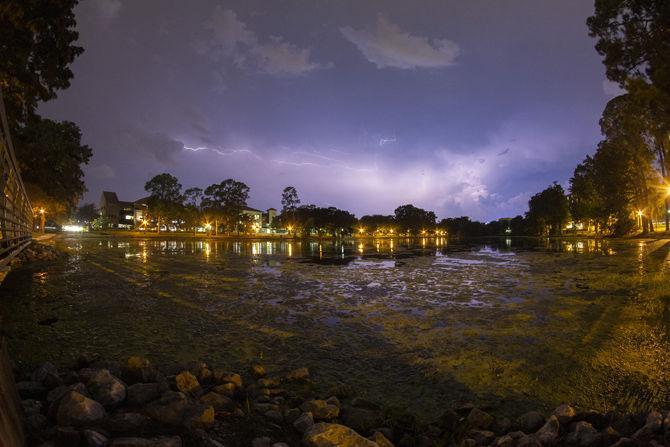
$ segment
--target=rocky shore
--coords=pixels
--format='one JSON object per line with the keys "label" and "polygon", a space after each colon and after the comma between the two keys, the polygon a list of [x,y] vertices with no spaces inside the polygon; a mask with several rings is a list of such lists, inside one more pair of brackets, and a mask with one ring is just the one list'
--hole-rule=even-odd
{"label": "rocky shore", "polygon": [[302,368],[280,374],[268,374],[262,365],[253,365],[243,375],[216,368],[201,362],[195,362],[167,371],[160,371],[145,358],[131,357],[123,362],[111,362],[83,354],[72,368],[56,368],[52,363],[44,363],[31,372],[17,375],[17,386],[22,402],[28,446],[140,447],[231,446],[269,447],[301,446],[316,447],[345,446],[354,447],[465,446],[526,447],[545,446],[616,447],[637,446],[670,446],[670,412],[655,411],[644,414],[598,413],[563,404],[547,416],[537,412],[526,413],[514,420],[494,416],[473,406],[447,410],[431,424],[423,425],[403,417],[392,417],[375,404],[352,395],[350,387],[341,384],[333,388],[331,396],[316,396],[308,368]]}

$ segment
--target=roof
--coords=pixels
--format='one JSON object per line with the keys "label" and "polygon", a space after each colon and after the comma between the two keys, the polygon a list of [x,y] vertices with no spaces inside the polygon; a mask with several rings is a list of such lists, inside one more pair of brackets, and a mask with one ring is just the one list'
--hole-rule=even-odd
{"label": "roof", "polygon": [[106,203],[118,203],[119,201],[116,193],[115,192],[107,191],[103,191],[102,193],[102,197],[103,197]]}
{"label": "roof", "polygon": [[150,199],[150,196],[146,196],[135,201],[134,204],[138,205],[146,205]]}
{"label": "roof", "polygon": [[262,213],[262,211],[257,209],[252,208],[247,206],[241,208],[241,212],[249,212]]}

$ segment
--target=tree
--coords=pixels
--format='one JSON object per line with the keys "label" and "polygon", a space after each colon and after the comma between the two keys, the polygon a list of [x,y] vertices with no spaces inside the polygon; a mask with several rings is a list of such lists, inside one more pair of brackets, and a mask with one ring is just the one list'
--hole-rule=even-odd
{"label": "tree", "polygon": [[199,208],[203,195],[203,189],[198,187],[192,187],[184,190],[184,199],[186,204]]}
{"label": "tree", "polygon": [[395,217],[395,221],[399,228],[399,231],[408,232],[415,234],[432,229],[435,225],[436,221],[436,216],[434,212],[421,209],[409,204],[397,207],[394,212]]}
{"label": "tree", "polygon": [[555,183],[541,192],[532,196],[529,202],[529,208],[526,217],[536,234],[547,234],[560,235],[564,224],[566,223],[569,217],[569,209],[568,200],[561,185]]}
{"label": "tree", "polygon": [[596,227],[596,231],[603,228],[607,221],[607,217],[604,213],[602,198],[598,188],[598,181],[596,177],[596,168],[594,159],[588,155],[584,161],[575,168],[573,175],[570,181],[569,207],[571,216],[575,222],[581,222],[589,224],[592,220]]}
{"label": "tree", "polygon": [[76,209],[72,216],[74,220],[80,223],[86,223],[90,224],[93,220],[97,218],[99,215],[98,211],[93,203],[88,203],[80,206]]}
{"label": "tree", "polygon": [[359,227],[366,233],[372,233],[379,232],[392,233],[395,228],[395,221],[394,216],[390,215],[364,215],[359,220]]}
{"label": "tree", "polygon": [[54,216],[54,207],[62,210],[59,214],[64,213],[68,216],[86,190],[82,165],[88,163],[93,152],[90,147],[81,143],[81,131],[74,123],[66,121],[60,122],[35,117],[30,120],[30,125],[18,129],[14,136],[16,157],[25,183],[28,190],[33,192],[30,196],[35,206],[45,198],[49,205],[42,206],[52,208],[51,213]]}
{"label": "tree", "polygon": [[145,184],[145,189],[150,195],[148,203],[149,209],[149,213],[157,220],[157,232],[160,232],[161,222],[179,215],[182,207],[183,199],[181,192],[182,186],[176,177],[168,173],[164,173],[155,176]]}
{"label": "tree", "polygon": [[239,229],[239,220],[241,211],[247,204],[250,189],[245,183],[231,179],[227,179],[218,184],[212,184],[205,189],[203,202],[206,209],[218,216],[222,217],[228,231]]}
{"label": "tree", "polygon": [[293,211],[299,206],[301,202],[298,195],[296,188],[292,186],[288,186],[283,189],[281,202],[282,206],[282,212]]}
{"label": "tree", "polygon": [[587,19],[590,35],[597,39],[596,49],[604,58],[603,62],[606,68],[607,77],[625,87],[627,82],[632,79],[642,79],[647,83],[656,85],[666,96],[670,94],[670,3],[666,0],[595,0],[595,14]]}
{"label": "tree", "polygon": [[56,91],[68,87],[73,74],[69,66],[84,50],[74,44],[78,37],[73,9],[78,0],[3,0],[0,4],[0,82],[9,118],[10,128],[13,133],[31,119],[39,101],[47,101],[56,97]]}

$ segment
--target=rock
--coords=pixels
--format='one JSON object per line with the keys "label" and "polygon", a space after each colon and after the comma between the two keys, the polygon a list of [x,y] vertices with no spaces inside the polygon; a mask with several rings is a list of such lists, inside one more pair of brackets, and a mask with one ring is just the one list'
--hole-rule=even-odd
{"label": "rock", "polygon": [[639,443],[649,443],[654,436],[656,434],[660,432],[663,425],[663,416],[658,411],[653,411],[647,416],[645,425],[641,428],[635,432],[631,438]]}
{"label": "rock", "polygon": [[31,381],[40,383],[50,389],[54,387],[62,384],[62,380],[60,379],[58,370],[51,362],[45,362],[40,365],[32,372],[31,377]]}
{"label": "rock", "polygon": [[252,447],[270,447],[272,446],[272,442],[271,438],[267,437],[259,437],[252,440]]}
{"label": "rock", "polygon": [[292,424],[300,433],[304,433],[308,430],[314,425],[314,421],[312,413],[308,412],[303,412]]}
{"label": "rock", "polygon": [[255,364],[257,365],[253,365],[250,367],[250,371],[252,375],[258,378],[262,377],[266,375],[266,371],[264,367],[259,364]]}
{"label": "rock", "polygon": [[277,377],[270,377],[268,378],[261,378],[257,380],[257,382],[260,387],[269,388],[275,388],[281,385],[281,379]]}
{"label": "rock", "polygon": [[215,411],[213,405],[199,404],[190,405],[187,410],[185,420],[185,425],[188,427],[207,427],[212,425],[215,420]]}
{"label": "rock", "polygon": [[128,405],[135,406],[142,406],[160,397],[161,388],[159,383],[137,383],[128,387],[126,391],[126,401]]}
{"label": "rock", "polygon": [[273,443],[271,447],[290,447],[289,445],[283,442],[276,442],[278,443]]}
{"label": "rock", "polygon": [[210,392],[200,397],[199,402],[206,404],[211,405],[217,410],[231,410],[234,406],[234,402],[229,398],[223,395],[219,394],[215,392]]}
{"label": "rock", "polygon": [[381,424],[382,420],[379,414],[375,411],[364,408],[350,407],[346,407],[342,412],[341,419],[344,425],[348,426],[361,433],[366,434],[370,433],[373,429]]}
{"label": "rock", "polygon": [[468,437],[475,440],[478,445],[488,445],[495,439],[495,435],[492,431],[486,430],[481,430],[473,429],[468,431]]}
{"label": "rock", "polygon": [[83,431],[83,438],[85,443],[87,447],[105,447],[108,445],[109,441],[107,437],[96,431],[87,429]]}
{"label": "rock", "polygon": [[41,413],[44,406],[41,401],[34,399],[26,399],[21,401],[21,405],[25,414],[28,415]]}
{"label": "rock", "polygon": [[557,440],[559,436],[560,426],[558,419],[555,415],[552,415],[547,421],[544,426],[537,431],[535,435],[538,441],[544,446],[550,446],[554,444]]}
{"label": "rock", "polygon": [[539,440],[533,435],[525,435],[517,440],[516,443],[516,447],[543,447]]}
{"label": "rock", "polygon": [[515,443],[515,440],[509,435],[504,435],[500,437],[494,440],[494,442],[490,445],[493,447],[514,447]]}
{"label": "rock", "polygon": [[449,409],[444,412],[440,418],[440,423],[444,430],[450,433],[455,432],[461,422],[461,416],[452,409]]}
{"label": "rock", "polygon": [[183,371],[175,377],[175,381],[176,387],[180,392],[185,393],[192,393],[200,388],[200,385],[197,378],[189,371]]}
{"label": "rock", "polygon": [[467,417],[467,422],[469,426],[476,429],[487,430],[491,427],[494,421],[494,417],[487,413],[478,409],[479,408],[473,408],[470,412]]}
{"label": "rock", "polygon": [[137,383],[145,383],[157,381],[158,375],[157,371],[147,359],[137,356],[130,356],[122,367],[122,377],[127,384],[131,385]]}
{"label": "rock", "polygon": [[611,427],[609,426],[602,430],[600,434],[601,440],[601,445],[609,446],[616,443],[621,437],[619,433]]}
{"label": "rock", "polygon": [[517,428],[527,434],[531,434],[534,433],[542,427],[545,423],[545,417],[540,413],[535,411],[531,411],[524,414],[517,418],[516,423]]}
{"label": "rock", "polygon": [[58,424],[62,426],[83,426],[92,425],[98,423],[106,416],[106,412],[101,404],[75,391],[70,391],[63,397],[58,406],[57,417]]}
{"label": "rock", "polygon": [[169,425],[180,425],[182,422],[188,405],[188,401],[186,397],[183,393],[179,392],[168,391],[163,394],[160,399],[152,402],[146,406],[146,412],[151,418],[161,423]]}
{"label": "rock", "polygon": [[299,418],[301,414],[301,410],[298,408],[290,408],[285,411],[283,416],[285,421],[288,423],[292,424],[295,420]]}
{"label": "rock", "polygon": [[638,445],[636,442],[629,438],[622,438],[610,447],[637,447]]}
{"label": "rock", "polygon": [[78,356],[77,363],[79,369],[84,368],[90,367],[94,363],[100,359],[100,355],[93,353],[82,353]]}
{"label": "rock", "polygon": [[223,383],[225,384],[218,385],[213,388],[213,391],[218,393],[229,397],[233,397],[235,393],[236,385],[233,383]]}
{"label": "rock", "polygon": [[236,388],[241,388],[243,383],[240,375],[235,373],[231,373],[226,371],[220,370],[215,370],[212,375],[212,379],[219,384],[225,384],[230,383],[234,384]]}
{"label": "rock", "polygon": [[302,381],[307,379],[311,376],[310,375],[308,368],[305,367],[301,368],[295,369],[286,374],[285,378],[289,381]]}
{"label": "rock", "polygon": [[279,424],[283,423],[283,416],[280,410],[270,410],[266,412],[265,411],[264,416],[267,418]]}
{"label": "rock", "polygon": [[303,412],[311,412],[314,418],[318,420],[330,420],[339,417],[339,408],[335,405],[329,404],[323,400],[310,400],[303,403],[300,407]]}
{"label": "rock", "polygon": [[376,443],[361,436],[353,430],[342,425],[329,423],[317,423],[303,435],[303,443],[308,447],[379,447]]}
{"label": "rock", "polygon": [[106,428],[112,433],[117,435],[122,434],[133,434],[142,431],[149,421],[148,417],[142,414],[131,412],[126,412],[122,413],[118,413],[111,416],[106,420]]}
{"label": "rock", "polygon": [[500,418],[496,418],[494,422],[491,427],[491,430],[498,435],[503,435],[509,433],[511,430],[513,425],[510,419],[506,417],[502,417]]}
{"label": "rock", "polygon": [[45,395],[47,391],[47,388],[39,382],[33,381],[22,381],[16,383],[16,387],[21,399],[38,399]]}
{"label": "rock", "polygon": [[556,417],[561,425],[567,426],[573,419],[577,414],[576,410],[568,404],[562,404],[553,411],[552,415]]}
{"label": "rock", "polygon": [[[464,439],[463,439],[459,445],[459,447],[476,447],[477,443],[474,439],[468,438]],[[414,442],[412,441],[411,445],[414,445]]]}
{"label": "rock", "polygon": [[63,446],[78,446],[81,441],[81,434],[76,428],[72,427],[56,427],[54,434],[58,445]]}
{"label": "rock", "polygon": [[585,411],[579,411],[573,420],[573,422],[581,421],[585,421],[591,424],[595,428],[599,430],[603,429],[608,426],[608,421],[605,415],[594,410],[589,410]]}
{"label": "rock", "polygon": [[181,437],[175,436],[174,437],[170,437],[142,438],[134,437],[116,438],[111,441],[110,447],[182,447]]}
{"label": "rock", "polygon": [[583,421],[575,423],[573,430],[565,437],[565,441],[571,445],[579,447],[592,447],[600,442],[600,437],[598,432],[590,423]]}
{"label": "rock", "polygon": [[34,432],[43,430],[47,425],[47,417],[43,415],[38,413],[34,413],[26,416],[24,425],[28,428],[30,432]]}
{"label": "rock", "polygon": [[106,369],[102,369],[95,374],[90,380],[87,385],[87,388],[92,398],[100,403],[107,408],[110,408],[118,405],[124,402],[126,397],[126,388],[125,384],[115,377]]}
{"label": "rock", "polygon": [[379,447],[394,447],[394,445],[384,434],[379,431],[375,431],[371,437],[371,440],[376,443]]}

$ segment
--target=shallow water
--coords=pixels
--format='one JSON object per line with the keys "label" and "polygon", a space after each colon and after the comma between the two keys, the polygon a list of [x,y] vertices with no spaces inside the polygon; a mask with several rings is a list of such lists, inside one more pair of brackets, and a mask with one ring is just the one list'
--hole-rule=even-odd
{"label": "shallow water", "polygon": [[600,410],[618,409],[631,411],[670,406],[670,258],[668,241],[522,240],[482,240],[456,244],[445,239],[371,240],[343,243],[322,242],[210,241],[106,238],[87,236],[59,236],[54,244],[69,255],[64,261],[16,269],[0,289],[0,311],[15,360],[27,367],[47,358],[61,364],[71,363],[80,351],[97,352],[116,360],[137,353],[164,365],[199,359],[236,370],[258,360],[277,372],[307,365],[324,393],[336,383],[348,383],[359,393],[392,408],[406,409],[426,419],[449,407],[469,402],[490,406],[496,413],[516,415],[530,408],[547,409],[565,401]]}

